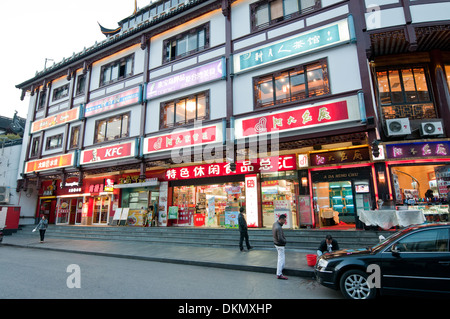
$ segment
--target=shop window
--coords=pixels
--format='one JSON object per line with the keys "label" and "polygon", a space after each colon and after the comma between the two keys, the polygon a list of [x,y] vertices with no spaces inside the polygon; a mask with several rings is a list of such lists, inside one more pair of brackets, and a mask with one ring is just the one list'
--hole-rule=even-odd
{"label": "shop window", "polygon": [[287,228],[298,228],[297,218],[298,220],[295,199],[296,189],[295,191],[296,178],[294,172],[287,171],[287,172],[268,173],[262,174],[261,180],[262,210],[263,215],[262,220],[264,227],[271,227],[279,215],[284,214],[287,216]]}
{"label": "shop window", "polygon": [[48,137],[46,140],[46,150],[50,150],[60,148],[62,147],[63,138],[63,134],[59,134],[57,135]]}
{"label": "shop window", "polygon": [[169,215],[169,220],[172,225],[184,226],[188,225],[195,226],[218,227],[228,227],[237,228],[237,214],[239,207],[245,205],[245,187],[244,182],[231,182],[233,183],[193,186],[175,186],[173,192],[173,206],[177,207],[177,219],[170,219],[170,212]]}
{"label": "shop window", "polygon": [[111,141],[116,139],[128,137],[129,135],[129,122],[130,114],[129,113],[125,114],[119,115],[113,117],[96,121],[95,130],[94,143],[98,143],[102,142]]}
{"label": "shop window", "polygon": [[255,107],[266,107],[305,99],[318,96],[329,94],[330,92],[326,60],[322,60],[317,62],[282,71],[276,73],[254,78],[254,89]]}
{"label": "shop window", "polygon": [[208,23],[187,31],[174,37],[164,41],[163,47],[165,51],[164,60],[163,62],[166,63],[182,57],[187,56],[207,48],[209,47],[209,23]]}
{"label": "shop window", "polygon": [[315,0],[264,0],[250,5],[251,17],[251,25],[253,31],[264,28],[282,21],[288,20],[303,14],[311,12],[317,9],[321,8],[321,0]]}
{"label": "shop window", "polygon": [[405,68],[381,70],[376,72],[378,90],[379,104],[381,108],[384,119],[401,118],[405,117],[412,120],[417,119],[422,119],[437,118],[436,112],[429,88],[426,69],[422,67],[412,67],[410,68]]}
{"label": "shop window", "polygon": [[66,85],[56,88],[53,91],[53,96],[52,101],[56,101],[63,98],[67,97],[69,93],[69,84],[66,84]]}
{"label": "shop window", "polygon": [[80,137],[81,126],[75,126],[71,128],[70,142],[69,147],[70,149],[77,148],[79,147],[79,143]]}
{"label": "shop window", "polygon": [[133,74],[134,54],[133,54],[113,62],[102,67],[101,70],[100,87],[123,79],[129,77]]}
{"label": "shop window", "polygon": [[204,120],[209,119],[209,91],[207,91],[186,97],[162,103],[161,106],[161,121],[160,128],[167,128],[184,125],[195,121],[193,120]]}

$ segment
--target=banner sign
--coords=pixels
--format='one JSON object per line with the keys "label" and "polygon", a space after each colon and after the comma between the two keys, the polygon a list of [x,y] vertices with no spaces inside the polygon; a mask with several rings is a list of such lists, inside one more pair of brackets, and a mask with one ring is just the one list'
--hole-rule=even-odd
{"label": "banner sign", "polygon": [[223,57],[221,60],[209,63],[184,72],[173,75],[159,80],[153,81],[147,84],[146,98],[150,99],[167,94],[190,87],[220,79],[224,79],[226,75],[225,63]]}
{"label": "banner sign", "polygon": [[243,71],[261,66],[288,58],[316,51],[332,45],[349,41],[350,37],[349,27],[347,19],[341,21],[308,31],[292,37],[277,42],[235,55],[233,59],[234,67],[233,73],[238,73]]}
{"label": "banner sign", "polygon": [[143,154],[147,154],[157,152],[205,144],[218,142],[222,142],[222,123],[208,126],[196,128],[189,130],[175,130],[171,133],[149,137],[144,139],[144,145]]}
{"label": "banner sign", "polygon": [[416,158],[433,157],[446,157],[450,155],[450,141],[437,141],[435,142],[421,142],[397,144],[386,144],[385,146],[386,148],[387,158],[394,159]]}
{"label": "banner sign", "polygon": [[103,113],[134,104],[141,103],[142,99],[142,90],[141,86],[140,86],[133,89],[105,98],[91,102],[86,105],[85,112],[85,117],[88,117]]}
{"label": "banner sign", "polygon": [[106,161],[120,159],[129,157],[133,157],[135,154],[135,141],[128,142],[112,145],[107,146],[94,149],[85,150],[81,152],[80,161],[80,165],[91,164]]}
{"label": "banner sign", "polygon": [[35,172],[39,172],[47,170],[56,169],[72,166],[74,165],[74,160],[75,158],[74,153],[69,153],[63,155],[52,157],[31,161],[27,162],[25,166],[25,174]]}
{"label": "banner sign", "polygon": [[38,120],[32,123],[31,126],[30,134],[32,134],[46,129],[55,127],[64,124],[72,122],[80,119],[80,113],[81,107],[77,107],[70,110],[65,111],[55,115],[50,116],[46,118]]}
{"label": "banner sign", "polygon": [[336,122],[349,119],[347,100],[322,105],[305,107],[256,117],[236,120],[236,137],[239,138],[263,134],[269,134],[275,132],[281,132],[291,130],[300,129],[314,125]]}
{"label": "banner sign", "polygon": [[185,167],[178,167],[170,169],[166,171],[166,180],[179,180],[195,178],[212,177],[242,174],[252,174],[268,172],[272,172],[292,170],[296,170],[296,155],[284,155],[282,156],[277,156],[254,159],[253,161],[249,160],[236,162],[236,171],[231,171],[230,163],[222,163],[204,164]]}

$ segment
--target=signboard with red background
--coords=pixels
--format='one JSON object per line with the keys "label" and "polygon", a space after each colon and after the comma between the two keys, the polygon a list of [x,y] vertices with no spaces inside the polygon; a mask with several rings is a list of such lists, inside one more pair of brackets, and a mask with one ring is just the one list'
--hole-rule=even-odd
{"label": "signboard with red background", "polygon": [[126,142],[93,149],[85,150],[81,152],[80,161],[80,165],[91,164],[112,160],[120,159],[129,157],[133,157],[135,154],[135,140]]}

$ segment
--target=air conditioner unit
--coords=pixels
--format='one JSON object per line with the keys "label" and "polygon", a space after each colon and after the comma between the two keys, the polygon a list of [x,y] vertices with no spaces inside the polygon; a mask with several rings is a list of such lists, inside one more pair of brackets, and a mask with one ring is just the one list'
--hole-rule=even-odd
{"label": "air conditioner unit", "polygon": [[438,121],[436,122],[425,122],[421,123],[420,130],[421,137],[422,136],[434,136],[443,134],[443,129],[442,122]]}
{"label": "air conditioner unit", "polygon": [[10,187],[2,186],[0,186],[0,203],[7,204],[9,203],[10,197]]}
{"label": "air conditioner unit", "polygon": [[395,119],[390,119],[386,120],[386,124],[387,134],[389,136],[404,136],[410,134],[411,134],[411,130],[410,123],[408,118],[399,118]]}

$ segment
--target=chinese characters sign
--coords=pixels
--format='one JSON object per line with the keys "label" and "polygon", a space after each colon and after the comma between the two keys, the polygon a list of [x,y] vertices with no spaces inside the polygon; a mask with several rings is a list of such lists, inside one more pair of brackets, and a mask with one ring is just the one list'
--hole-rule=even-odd
{"label": "chinese characters sign", "polygon": [[35,133],[39,131],[58,126],[67,123],[78,120],[80,117],[80,107],[77,107],[70,110],[59,113],[40,120],[38,120],[32,123],[30,134]]}
{"label": "chinese characters sign", "polygon": [[74,165],[74,161],[75,157],[73,152],[68,154],[58,156],[41,159],[27,162],[25,166],[25,174],[42,171],[72,166]]}
{"label": "chinese characters sign", "polygon": [[330,165],[332,164],[349,163],[366,161],[370,161],[370,152],[368,147],[360,147],[358,148],[351,148],[339,150],[332,151],[316,152],[310,154],[310,165],[313,166]]}
{"label": "chinese characters sign", "polygon": [[80,164],[82,165],[86,164],[95,163],[122,158],[131,157],[135,155],[135,141],[128,142],[99,148],[87,150],[81,151]]}
{"label": "chinese characters sign", "polygon": [[180,73],[158,80],[151,82],[147,84],[146,98],[149,99],[166,94],[197,85],[216,80],[222,79],[226,76],[225,63],[223,59],[220,60]]}
{"label": "chinese characters sign", "polygon": [[240,174],[251,174],[280,171],[295,170],[296,168],[296,155],[286,155],[284,156],[276,156],[251,160],[236,162],[236,171],[231,171],[230,163],[218,163],[197,165],[186,167],[179,167],[170,169],[166,171],[166,180],[179,180],[195,178],[213,177]]}
{"label": "chinese characters sign", "polygon": [[242,71],[295,56],[308,53],[332,45],[344,42],[350,40],[349,29],[347,19],[342,21],[302,33],[293,37],[275,43],[270,45],[261,47],[257,49],[238,54],[234,58],[234,73],[238,73]]}
{"label": "chinese characters sign", "polygon": [[238,138],[256,135],[295,129],[299,129],[308,126],[345,120],[349,119],[347,104],[346,100],[324,105],[314,106],[266,115],[248,119],[238,120],[240,127],[236,127],[243,131],[235,134]]}
{"label": "chinese characters sign", "polygon": [[85,112],[85,117],[93,116],[102,113],[120,108],[134,104],[140,103],[142,94],[141,86],[140,86],[133,89],[105,98],[91,102],[86,105]]}
{"label": "chinese characters sign", "polygon": [[201,127],[190,130],[175,130],[169,134],[154,136],[144,139],[144,148],[143,153],[146,154],[155,152],[164,151],[185,147],[217,142],[221,142],[222,138],[221,125],[210,125],[212,126]]}
{"label": "chinese characters sign", "polygon": [[450,141],[441,141],[437,142],[425,142],[398,144],[387,144],[386,147],[387,157],[391,159],[417,158],[426,157],[435,157],[450,156]]}

